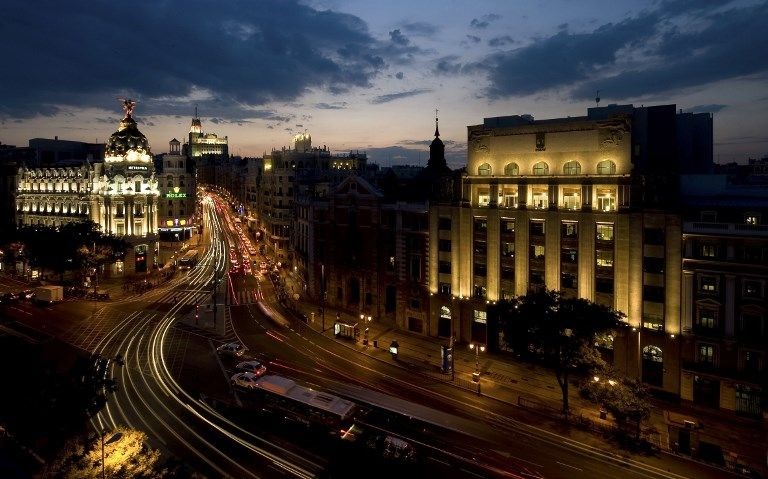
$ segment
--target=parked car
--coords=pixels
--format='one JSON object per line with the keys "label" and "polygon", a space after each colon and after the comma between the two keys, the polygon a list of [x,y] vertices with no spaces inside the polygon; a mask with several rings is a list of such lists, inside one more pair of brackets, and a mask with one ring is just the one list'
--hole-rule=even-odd
{"label": "parked car", "polygon": [[242,356],[246,349],[242,344],[235,342],[230,342],[222,345],[217,348],[217,353],[221,355],[225,355]]}
{"label": "parked car", "polygon": [[236,365],[236,369],[239,371],[252,373],[259,377],[265,374],[267,369],[261,362],[252,360],[250,361],[245,361],[241,362]]}
{"label": "parked car", "polygon": [[256,382],[260,376],[256,374],[249,372],[242,372],[236,374],[232,376],[231,380],[233,385],[249,389],[252,389],[256,387]]}
{"label": "parked car", "polygon": [[26,289],[28,290],[23,290],[18,293],[19,298],[22,299],[29,300],[33,299],[35,295],[35,291],[30,289]]}
{"label": "parked car", "polygon": [[11,292],[7,292],[0,295],[0,304],[6,304],[18,301],[19,297],[19,294]]}

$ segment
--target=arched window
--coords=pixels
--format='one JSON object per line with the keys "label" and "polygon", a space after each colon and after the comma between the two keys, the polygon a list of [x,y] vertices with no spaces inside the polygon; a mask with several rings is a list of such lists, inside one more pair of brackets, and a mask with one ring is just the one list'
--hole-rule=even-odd
{"label": "arched window", "polygon": [[642,353],[642,380],[647,383],[659,387],[663,386],[663,351],[659,346],[649,345],[643,348]]}
{"label": "arched window", "polygon": [[504,174],[507,176],[515,176],[519,175],[519,168],[517,164],[513,162],[514,163],[509,163],[505,165]]}
{"label": "arched window", "polygon": [[614,162],[609,160],[605,160],[598,163],[597,168],[597,174],[604,175],[616,174],[616,166]]}
{"label": "arched window", "polygon": [[549,169],[547,163],[546,163],[542,161],[537,163],[533,166],[533,174],[536,175],[548,175],[549,173]]}
{"label": "arched window", "polygon": [[440,317],[449,319],[452,317],[451,312],[451,310],[446,306],[441,306],[440,311]]}
{"label": "arched window", "polygon": [[650,345],[643,348],[643,359],[648,360],[654,362],[663,363],[663,353],[662,349],[657,346]]}
{"label": "arched window", "polygon": [[563,175],[577,175],[581,174],[581,165],[576,161],[570,161],[565,163],[563,167]]}
{"label": "arched window", "polygon": [[486,163],[484,163],[478,167],[478,175],[483,176],[490,176],[491,174],[491,168],[490,164]]}

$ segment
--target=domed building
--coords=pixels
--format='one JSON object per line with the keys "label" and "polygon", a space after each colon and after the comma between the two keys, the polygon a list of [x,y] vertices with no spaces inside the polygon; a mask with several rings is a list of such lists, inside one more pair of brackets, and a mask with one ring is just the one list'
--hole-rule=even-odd
{"label": "domed building", "polygon": [[136,122],[132,117],[134,102],[130,100],[124,100],[123,105],[125,116],[121,121],[118,130],[111,135],[106,146],[104,162],[94,164],[94,172],[91,199],[90,218],[101,226],[104,233],[123,237],[133,246],[126,256],[125,267],[127,272],[145,272],[153,262],[158,224],[157,215],[159,192],[153,159],[147,139],[139,130]]}
{"label": "domed building", "polygon": [[115,274],[148,272],[154,262],[157,241],[159,188],[152,156],[147,139],[138,129],[136,122],[132,117],[134,101],[124,100],[125,117],[121,120],[118,130],[112,134],[106,145],[104,161],[60,163],[54,166],[42,167],[21,166],[18,171],[18,185],[16,195],[16,210],[18,226],[33,225],[58,226],[88,219],[100,225],[103,233],[123,237],[130,245],[123,263],[117,263]]}

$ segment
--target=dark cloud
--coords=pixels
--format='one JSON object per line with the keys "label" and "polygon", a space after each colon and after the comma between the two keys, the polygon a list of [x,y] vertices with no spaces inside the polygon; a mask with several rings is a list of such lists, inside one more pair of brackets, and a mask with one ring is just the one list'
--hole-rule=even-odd
{"label": "dark cloud", "polygon": [[400,99],[419,95],[431,91],[430,89],[416,89],[414,90],[389,94],[381,95],[374,98],[371,101],[372,104],[380,104],[389,102]]}
{"label": "dark cloud", "polygon": [[332,110],[336,110],[345,109],[347,104],[346,102],[340,102],[328,103],[323,102],[315,104],[315,108],[321,109]]}
{"label": "dark cloud", "polygon": [[430,37],[434,35],[437,31],[437,27],[435,25],[423,22],[414,22],[410,23],[402,24],[402,29],[412,35],[417,36]]}
{"label": "dark cloud", "polygon": [[498,14],[488,14],[481,17],[480,19],[474,18],[470,21],[470,26],[477,29],[484,29],[488,27],[490,23],[501,18]]}
{"label": "dark cloud", "polygon": [[411,42],[408,38],[403,35],[399,29],[394,30],[389,32],[389,35],[392,42],[398,45],[406,46]]}
{"label": "dark cloud", "polygon": [[500,47],[515,43],[514,39],[508,35],[505,35],[492,38],[488,41],[488,45],[492,47]]}
{"label": "dark cloud", "polygon": [[319,11],[296,0],[232,0],[213,7],[205,0],[150,2],[114,2],[106,0],[79,2],[9,0],[4,2],[0,28],[3,40],[0,44],[0,56],[8,66],[0,77],[0,116],[21,117],[58,114],[63,106],[117,108],[116,96],[130,96],[141,100],[136,115],[167,114],[189,115],[190,105],[197,104],[216,115],[241,119],[248,118],[251,107],[274,101],[291,101],[310,89],[321,89],[341,93],[357,87],[367,87],[389,62],[409,61],[415,47],[376,41],[361,18],[328,10]]}
{"label": "dark cloud", "polygon": [[480,70],[486,73],[489,85],[484,93],[491,99],[532,94],[554,89],[567,90],[575,100],[591,99],[597,89],[606,98],[624,99],[701,86],[720,80],[768,73],[768,55],[754,46],[768,44],[768,33],[763,24],[768,15],[768,3],[742,6],[712,1],[683,0],[662,2],[658,6],[616,23],[607,23],[587,33],[572,33],[565,24],[553,35],[536,39],[524,47],[491,54],[479,62],[457,68],[457,64],[447,64],[440,72],[458,74]]}
{"label": "dark cloud", "polygon": [[395,76],[396,78],[402,80],[404,77],[404,73],[401,71],[400,71],[395,74]]}
{"label": "dark cloud", "polygon": [[458,74],[462,71],[462,64],[457,61],[459,57],[455,55],[450,55],[437,59],[435,64],[435,68],[433,70],[434,73],[439,74],[453,75]]}
{"label": "dark cloud", "polygon": [[706,104],[702,105],[697,105],[683,110],[688,113],[716,113],[728,107],[727,105],[721,104]]}
{"label": "dark cloud", "polygon": [[477,36],[473,35],[466,35],[467,40],[471,42],[476,44],[481,42],[481,38]]}

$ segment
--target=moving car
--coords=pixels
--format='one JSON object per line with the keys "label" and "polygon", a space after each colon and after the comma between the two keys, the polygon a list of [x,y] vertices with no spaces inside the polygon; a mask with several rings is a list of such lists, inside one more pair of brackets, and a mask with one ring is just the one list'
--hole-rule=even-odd
{"label": "moving car", "polygon": [[234,385],[249,389],[253,389],[256,388],[256,382],[260,376],[256,374],[249,372],[242,372],[236,374],[232,376],[231,380],[233,385]]}
{"label": "moving car", "polygon": [[222,345],[217,348],[217,353],[221,355],[225,355],[242,356],[246,349],[242,344],[235,342],[230,342]]}
{"label": "moving car", "polygon": [[254,373],[258,378],[266,373],[266,368],[261,362],[252,360],[250,361],[245,361],[241,362],[236,365],[236,368],[238,371]]}

